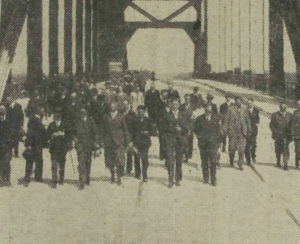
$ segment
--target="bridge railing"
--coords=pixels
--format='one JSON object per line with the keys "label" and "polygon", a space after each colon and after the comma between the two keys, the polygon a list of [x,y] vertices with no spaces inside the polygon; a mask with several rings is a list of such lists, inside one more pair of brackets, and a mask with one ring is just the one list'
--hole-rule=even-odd
{"label": "bridge railing", "polygon": [[[250,70],[246,70],[242,72],[239,68],[235,68],[234,70],[230,70],[226,72],[216,73],[211,73],[204,78],[206,78],[228,83],[233,84],[255,90],[263,92],[265,94],[270,94],[270,79],[268,73],[254,73]],[[289,74],[286,78],[285,87],[285,99],[290,100],[295,100],[297,96],[296,92],[297,90],[296,79],[291,78]]]}

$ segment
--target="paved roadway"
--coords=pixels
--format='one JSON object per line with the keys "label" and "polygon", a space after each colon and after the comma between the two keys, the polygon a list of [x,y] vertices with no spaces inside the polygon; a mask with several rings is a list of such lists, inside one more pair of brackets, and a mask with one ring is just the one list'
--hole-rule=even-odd
{"label": "paved roadway", "polygon": [[[235,244],[248,243],[296,244],[300,242],[300,204],[299,200],[300,172],[292,168],[286,172],[274,167],[275,160],[273,150],[273,143],[270,138],[269,119],[262,116],[259,128],[257,164],[252,168],[246,166],[243,172],[228,167],[228,159],[226,154],[222,154],[221,165],[217,172],[218,186],[215,188],[201,183],[202,177],[199,165],[200,161],[198,150],[194,150],[194,156],[190,163],[183,166],[183,181],[181,187],[167,188],[167,173],[162,162],[158,158],[158,141],[154,137],[150,155],[149,182],[144,184],[130,176],[125,176],[121,187],[109,183],[109,172],[105,169],[102,157],[95,160],[92,167],[92,183],[86,190],[79,192],[77,188],[77,173],[73,169],[69,154],[66,169],[66,183],[55,190],[50,189],[47,183],[31,183],[29,187],[25,188],[17,183],[24,173],[25,162],[21,159],[13,159],[12,164],[12,188],[0,188],[0,244],[49,244],[97,244],[101,243],[118,244],[128,243],[132,244],[205,243]],[[178,82],[175,87],[183,94],[189,92],[196,83],[192,81]],[[44,179],[50,179],[51,175],[49,155],[45,152]],[[225,100],[212,90],[209,90],[214,94],[216,103],[219,105]],[[207,87],[201,85],[202,94],[209,92]],[[159,88],[164,88],[166,84],[158,84]],[[290,166],[294,163],[292,153]]]}

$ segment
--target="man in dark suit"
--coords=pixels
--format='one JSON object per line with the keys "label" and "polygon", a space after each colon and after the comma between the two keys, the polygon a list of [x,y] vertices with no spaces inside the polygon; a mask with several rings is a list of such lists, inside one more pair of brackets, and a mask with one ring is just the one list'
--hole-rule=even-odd
{"label": "man in dark suit", "polygon": [[258,129],[258,125],[260,121],[259,110],[256,108],[254,106],[253,102],[254,102],[252,98],[249,98],[247,102],[248,109],[249,115],[251,122],[252,132],[247,138],[247,140],[245,152],[245,156],[247,164],[250,165],[252,160],[253,163],[257,162],[256,161],[256,153],[257,141]]}
{"label": "man in dark suit", "polygon": [[95,123],[92,118],[88,117],[88,111],[83,107],[80,111],[80,119],[76,122],[75,133],[73,136],[77,153],[78,158],[79,186],[79,190],[83,190],[85,186],[90,184],[90,174],[91,170],[92,156],[94,151],[100,148],[100,140],[98,131]]}
{"label": "man in dark suit", "polygon": [[122,113],[118,111],[117,102],[111,103],[110,113],[104,116],[104,124],[103,128],[104,138],[105,162],[106,166],[110,169],[111,175],[111,182],[114,183],[115,181],[115,173],[117,176],[117,184],[121,186],[121,177],[123,172],[125,161],[125,155],[127,150],[132,147],[131,139],[128,131],[125,117]]}
{"label": "man in dark suit", "polygon": [[170,100],[174,100],[176,99],[180,101],[180,96],[178,91],[174,89],[174,87],[172,83],[169,83],[167,93],[167,98]]}
{"label": "man in dark suit", "polygon": [[292,114],[288,112],[287,111],[287,105],[281,101],[280,106],[280,110],[277,112],[273,113],[271,117],[270,128],[272,132],[272,138],[274,139],[275,143],[275,152],[277,160],[277,167],[281,168],[281,155],[283,155],[283,158],[284,170],[288,170],[288,164],[290,152],[289,151],[289,145],[292,139]]}
{"label": "man in dark suit", "polygon": [[205,113],[196,119],[194,132],[197,136],[201,159],[201,164],[202,168],[203,178],[205,184],[209,183],[209,177],[211,180],[211,184],[216,187],[216,166],[218,162],[218,149],[220,145],[222,136],[221,135],[221,131],[219,123],[219,118],[212,111],[212,107],[209,105],[205,107]]}
{"label": "man in dark suit", "polygon": [[25,181],[25,187],[30,183],[30,177],[32,172],[33,164],[35,162],[35,181],[39,182],[43,181],[42,177],[43,171],[43,147],[45,146],[46,138],[46,131],[42,121],[44,114],[44,109],[40,107],[36,107],[33,112],[32,116],[29,120],[27,128],[27,133],[25,143],[26,151],[29,152],[30,156],[26,158]]}
{"label": "man in dark suit", "polygon": [[188,132],[189,128],[188,127],[187,117],[185,113],[179,111],[180,101],[176,99],[170,102],[170,109],[165,114],[163,118],[163,125],[161,129],[163,133],[163,137],[165,148],[165,162],[168,172],[169,179],[169,183],[168,187],[171,188],[173,185],[175,179],[175,185],[180,187],[180,182],[182,179],[182,163],[183,159],[184,147]]}
{"label": "man in dark suit", "polygon": [[292,138],[294,139],[295,147],[295,166],[298,170],[299,169],[300,151],[300,101],[298,101],[297,103],[297,107],[298,105],[296,112],[295,110],[293,115],[292,132]]}
{"label": "man in dark suit", "polygon": [[[131,139],[134,137],[135,131],[136,130],[135,126],[135,122],[137,118],[137,117],[136,113],[132,110],[130,104],[129,105],[128,101],[124,101],[124,103],[123,105],[125,109],[124,116],[125,114],[126,123],[128,131],[129,134]],[[138,162],[138,154],[131,150],[130,149],[127,153],[126,168],[126,172],[129,176],[131,174],[133,163],[133,159],[134,157],[135,166]]]}
{"label": "man in dark suit", "polygon": [[80,118],[80,110],[81,108],[78,102],[77,94],[74,91],[70,96],[70,97],[66,103],[63,107],[63,115],[62,119],[64,122],[65,126],[69,129],[71,134],[74,134],[76,129],[75,127],[77,122]]}
{"label": "man in dark suit", "polygon": [[13,101],[12,97],[7,97],[6,101],[7,101],[6,105],[6,109],[7,113],[6,116],[12,129],[12,136],[11,134],[12,139],[14,154],[15,158],[19,156],[19,147],[20,133],[24,124],[24,114],[21,105]]}
{"label": "man in dark suit", "polygon": [[[149,164],[148,155],[149,149],[151,145],[151,138],[150,136],[152,132],[152,126],[149,119],[145,116],[145,107],[141,105],[139,105],[137,109],[138,111],[138,115],[135,121],[134,125],[135,131],[134,129],[133,141],[133,145],[137,152],[137,161],[135,161],[135,177],[139,179],[141,175],[141,170],[142,172],[142,177],[144,182],[148,182],[148,176],[147,172]],[[142,164],[142,171],[141,169],[141,165],[139,164]]]}
{"label": "man in dark suit", "polygon": [[[225,98],[225,103],[221,104],[219,113],[220,115],[221,124],[223,125],[224,123],[225,117],[229,109],[231,102],[231,97],[228,95],[226,95]],[[226,141],[227,137],[225,134],[222,137],[222,152],[225,152],[226,150],[226,143],[227,145]]]}
{"label": "man in dark suit", "polygon": [[40,95],[40,94],[38,90],[35,90],[31,95],[30,99],[25,110],[25,113],[28,118],[32,117],[37,109],[42,108],[46,109],[45,108],[45,102]]}
{"label": "man in dark suit", "polygon": [[206,106],[210,105],[212,108],[212,113],[213,113],[218,116],[218,110],[217,105],[213,103],[214,96],[212,94],[208,93],[206,97],[207,101],[205,105]]}
{"label": "man in dark suit", "polygon": [[156,90],[154,81],[153,83],[152,81],[150,89],[146,92],[145,99],[145,105],[147,109],[149,118],[154,122],[157,123],[157,122],[159,118],[159,112],[163,106],[163,104],[161,100],[160,94],[158,90]]}
{"label": "man in dark suit", "polygon": [[11,169],[10,164],[12,153],[12,145],[13,139],[11,135],[14,128],[10,126],[10,121],[7,119],[5,106],[1,105],[0,108],[0,187],[5,186],[9,186],[11,185],[10,178]]}
{"label": "man in dark suit", "polygon": [[54,113],[54,120],[49,126],[47,130],[47,137],[49,141],[49,150],[51,157],[52,182],[51,187],[56,188],[58,182],[61,186],[64,182],[65,169],[66,155],[68,148],[68,135],[67,129],[65,125],[62,120],[61,108],[60,110],[58,107]]}
{"label": "man in dark suit", "polygon": [[193,121],[192,119],[194,108],[190,101],[190,94],[185,94],[184,98],[185,102],[185,103],[181,105],[179,110],[184,113],[186,114],[189,131],[187,137],[187,142],[184,150],[185,162],[189,162],[187,161],[192,158],[193,152],[193,142],[194,138],[193,131]]}
{"label": "man in dark suit", "polygon": [[199,92],[199,87],[194,87],[193,90],[193,94],[192,92],[190,99],[191,97],[191,101],[192,105],[196,108],[194,109],[198,109],[200,108],[204,105],[204,101],[202,96]]}
{"label": "man in dark suit", "polygon": [[93,118],[98,128],[103,127],[103,118],[105,113],[108,113],[108,106],[103,95],[102,94],[98,95],[98,90],[95,88],[94,87],[91,91],[92,96],[89,103],[88,110],[89,116]]}

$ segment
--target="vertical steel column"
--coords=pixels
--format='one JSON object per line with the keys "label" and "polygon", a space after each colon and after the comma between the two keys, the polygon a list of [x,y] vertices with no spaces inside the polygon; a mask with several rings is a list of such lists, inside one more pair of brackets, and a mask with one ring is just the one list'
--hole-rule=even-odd
{"label": "vertical steel column", "polygon": [[29,2],[28,19],[28,26],[27,33],[28,31],[27,51],[28,57],[27,76],[27,80],[28,84],[27,88],[30,89],[39,84],[42,79],[42,1],[38,0],[32,0]]}
{"label": "vertical steel column", "polygon": [[49,5],[49,76],[51,77],[59,72],[58,61],[58,0],[50,0]]}
{"label": "vertical steel column", "polygon": [[283,20],[281,16],[281,7],[280,0],[269,0],[270,5],[269,8],[269,51],[270,73],[270,89],[272,94],[275,95],[284,96],[285,92],[285,87],[284,66],[284,58],[283,53],[284,49],[283,40]]}
{"label": "vertical steel column", "polygon": [[64,25],[64,63],[65,63],[64,67],[65,73],[72,73],[72,68],[73,64],[72,57],[72,17],[73,5],[73,1],[71,0],[64,0],[65,2],[65,6]]}
{"label": "vertical steel column", "polygon": [[99,33],[99,0],[93,0],[93,8],[92,6],[93,14],[93,21],[92,19],[93,26],[92,46],[93,63],[92,67],[93,71],[93,74],[94,78],[98,77],[99,73],[99,55],[98,57],[99,49],[98,35]]}
{"label": "vertical steel column", "polygon": [[85,64],[85,71],[87,75],[90,75],[91,71],[91,38],[92,28],[91,10],[92,12],[91,4],[91,0],[86,0],[85,4],[86,8],[85,15],[85,59],[86,57]]}
{"label": "vertical steel column", "polygon": [[82,76],[83,72],[83,4],[82,0],[77,0],[76,4],[76,73],[78,76]]}

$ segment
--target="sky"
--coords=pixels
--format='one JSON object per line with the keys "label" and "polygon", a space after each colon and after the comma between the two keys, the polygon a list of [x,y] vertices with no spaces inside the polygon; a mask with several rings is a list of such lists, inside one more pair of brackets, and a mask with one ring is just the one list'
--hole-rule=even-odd
{"label": "sky", "polygon": [[[250,68],[257,73],[261,73],[268,70],[268,0],[208,0],[208,40],[209,44],[208,49],[208,61],[212,66],[212,71],[218,72],[231,69],[241,66],[244,71]],[[153,70],[159,73],[173,73],[192,72],[193,68],[193,59],[194,45],[184,31],[180,29],[140,29],[133,36],[128,45],[128,57],[130,69],[140,69]],[[141,7],[159,19],[162,19],[183,5],[184,1],[157,1],[153,2],[147,1],[134,1]],[[27,25],[25,22],[18,45],[13,65],[13,74],[26,74],[27,66]],[[48,55],[49,16],[48,12],[49,0],[43,0],[43,72],[47,75],[49,71],[48,64]],[[63,24],[64,16],[64,1],[59,1],[59,69],[62,73],[64,69],[63,42],[64,36],[64,28]],[[284,44],[285,52],[285,68],[286,72],[295,72],[296,67],[287,33],[285,32],[285,40]],[[196,17],[196,13],[193,8],[189,8],[173,21],[195,21]],[[145,18],[129,7],[125,12],[126,21],[145,21]],[[73,50],[75,50],[75,21],[73,24]],[[76,1],[74,0],[74,8],[73,15],[75,18],[76,5]],[[75,52],[73,54],[74,65],[73,69],[75,72]],[[238,50],[241,45],[241,52]],[[263,54],[265,62],[263,63]],[[239,19],[239,12],[241,16]]]}

